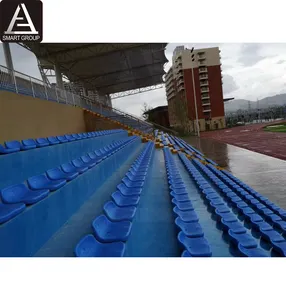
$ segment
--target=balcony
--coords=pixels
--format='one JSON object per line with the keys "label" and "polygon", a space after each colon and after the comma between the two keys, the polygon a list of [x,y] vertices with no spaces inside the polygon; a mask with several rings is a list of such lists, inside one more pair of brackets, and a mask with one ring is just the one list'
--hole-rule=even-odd
{"label": "balcony", "polygon": [[205,107],[207,108],[203,108],[203,112],[206,113],[211,112],[211,108],[209,107]]}
{"label": "balcony", "polygon": [[206,73],[207,73],[207,68],[203,67],[204,68],[199,68],[199,74]]}
{"label": "balcony", "polygon": [[208,79],[208,74],[202,74],[204,75],[200,75],[199,78],[200,80],[204,80]]}
{"label": "balcony", "polygon": [[179,79],[177,82],[177,86],[180,86],[178,85],[184,84],[184,80],[183,79]]}
{"label": "balcony", "polygon": [[210,99],[210,97],[208,93],[204,93],[206,94],[202,94],[201,97],[202,100],[206,100]]}
{"label": "balcony", "polygon": [[166,89],[166,94],[168,95],[174,91],[174,89],[172,85],[171,88]]}
{"label": "balcony", "polygon": [[184,77],[182,73],[181,73],[177,75],[177,80],[183,79]]}
{"label": "balcony", "polygon": [[205,100],[207,101],[202,101],[202,106],[210,106],[210,104],[211,104],[209,100]]}
{"label": "balcony", "polygon": [[178,88],[178,91],[182,91],[186,89],[185,88],[184,85],[180,85]]}
{"label": "balcony", "polygon": [[207,87],[203,87],[205,88],[201,88],[201,93],[208,93],[209,92],[209,88]]}
{"label": "balcony", "polygon": [[201,60],[205,60],[206,58],[205,54],[199,54],[198,56],[198,60],[201,61]]}
{"label": "balcony", "polygon": [[201,65],[202,66],[206,66],[206,59],[202,59],[204,60],[200,60],[198,64],[200,68]]}
{"label": "balcony", "polygon": [[201,81],[200,84],[201,87],[208,87],[209,84],[207,80],[203,81]]}
{"label": "balcony", "polygon": [[172,91],[173,92],[167,95],[167,100],[169,100],[173,98],[174,96],[175,98],[175,93],[176,92]]}

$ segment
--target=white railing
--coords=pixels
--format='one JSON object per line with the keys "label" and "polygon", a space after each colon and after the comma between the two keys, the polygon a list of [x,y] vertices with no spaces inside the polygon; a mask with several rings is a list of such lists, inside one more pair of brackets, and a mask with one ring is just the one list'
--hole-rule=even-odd
{"label": "white railing", "polygon": [[74,106],[78,106],[84,108],[89,109],[95,112],[101,113],[109,117],[117,119],[119,118],[122,123],[149,129],[153,128],[153,125],[133,115],[104,104],[89,97],[83,96],[78,94],[74,91],[72,92],[65,89],[61,89],[53,85],[49,85],[38,79],[17,71],[13,71],[4,66],[0,65],[0,89],[14,92],[20,94],[28,95],[33,97],[47,100]]}

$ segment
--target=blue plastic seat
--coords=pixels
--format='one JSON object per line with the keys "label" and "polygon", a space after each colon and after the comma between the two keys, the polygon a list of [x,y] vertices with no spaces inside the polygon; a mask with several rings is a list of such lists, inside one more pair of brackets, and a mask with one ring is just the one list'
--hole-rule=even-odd
{"label": "blue plastic seat", "polygon": [[242,210],[243,215],[244,215],[249,218],[250,218],[251,215],[255,213],[255,212],[252,208],[248,207],[244,208]]}
{"label": "blue plastic seat", "polygon": [[184,183],[171,183],[170,186],[172,189],[181,189],[186,187]]}
{"label": "blue plastic seat", "polygon": [[2,224],[10,220],[22,212],[26,207],[24,203],[8,204],[6,204],[0,203],[0,224]]}
{"label": "blue plastic seat", "polygon": [[192,257],[190,253],[186,250],[184,250],[181,256],[182,257]]}
{"label": "blue plastic seat", "polygon": [[8,204],[21,203],[29,204],[33,204],[43,199],[48,196],[49,192],[49,190],[47,189],[36,191],[29,189],[25,184],[21,183],[21,184],[12,185],[5,188],[1,190],[1,197],[3,202]]}
{"label": "blue plastic seat", "polygon": [[75,140],[79,140],[82,138],[77,134],[71,134],[71,135]]}
{"label": "blue plastic seat", "polygon": [[126,185],[122,183],[118,185],[117,188],[121,193],[122,195],[127,196],[140,196],[141,192],[142,192],[142,188],[130,188],[126,187]]}
{"label": "blue plastic seat", "polygon": [[254,224],[255,223],[262,222],[264,221],[262,217],[259,215],[255,213],[256,214],[251,214],[250,218],[250,222]]}
{"label": "blue plastic seat", "polygon": [[236,233],[229,229],[228,233],[232,242],[237,245],[240,244],[244,247],[247,248],[255,248],[257,247],[257,243],[256,241],[250,234],[246,233]]}
{"label": "blue plastic seat", "polygon": [[184,183],[182,179],[178,179],[176,180],[168,180],[170,186],[171,185],[183,185]]}
{"label": "blue plastic seat", "polygon": [[222,206],[218,206],[215,210],[215,211],[216,214],[221,213],[229,213],[232,211],[225,205],[220,205]]}
{"label": "blue plastic seat", "polygon": [[40,174],[42,175],[38,175],[30,177],[27,181],[30,188],[34,190],[38,190],[47,189],[51,191],[54,191],[60,188],[66,184],[66,180],[62,179],[58,180],[52,180],[48,178],[46,174]]}
{"label": "blue plastic seat", "polygon": [[184,211],[180,210],[176,205],[173,209],[174,214],[179,217],[183,220],[182,221],[189,223],[190,222],[198,222],[199,220],[199,219],[195,211],[194,210],[190,211]]}
{"label": "blue plastic seat", "polygon": [[96,161],[95,163],[88,155],[84,155],[80,157],[80,161],[81,159],[85,166],[87,166],[89,168],[91,168],[95,166],[96,165]]}
{"label": "blue plastic seat", "polygon": [[193,237],[191,238],[199,237],[203,237],[204,235],[202,228],[198,222],[188,223],[183,221],[178,217],[175,219],[175,223],[180,230],[181,231],[188,237]]}
{"label": "blue plastic seat", "polygon": [[271,221],[269,222],[273,222],[282,221],[282,218],[278,215],[273,213],[271,214],[268,215],[268,214],[265,215],[265,219]]}
{"label": "blue plastic seat", "polygon": [[54,168],[46,171],[47,177],[52,180],[59,180],[64,179],[68,181],[72,180],[78,176],[79,174],[78,172],[74,172],[68,173],[63,172],[63,170],[58,167],[59,168]]}
{"label": "blue plastic seat", "polygon": [[0,144],[0,154],[7,154],[16,152],[20,151],[20,148],[10,148],[4,147],[4,146]]}
{"label": "blue plastic seat", "polygon": [[185,201],[183,202],[179,201],[174,198],[172,199],[172,203],[176,206],[181,210],[183,211],[194,210],[192,203],[189,199],[189,201]]}
{"label": "blue plastic seat", "polygon": [[111,221],[132,221],[133,217],[134,218],[136,210],[136,206],[131,206],[121,207],[116,205],[115,202],[111,201],[110,201],[106,203],[103,208],[106,215]]}
{"label": "blue plastic seat", "polygon": [[273,223],[275,227],[280,229],[284,231],[286,231],[286,221],[280,220],[276,221],[273,221]]}
{"label": "blue plastic seat", "polygon": [[170,192],[171,197],[174,197],[172,198],[179,202],[189,202],[190,200],[189,196],[187,195],[178,195],[172,192]]}
{"label": "blue plastic seat", "polygon": [[215,210],[216,215],[220,218],[218,219],[222,219],[227,222],[233,222],[237,221],[237,217],[231,212],[225,212],[227,213],[219,212],[218,212]]}
{"label": "blue plastic seat", "polygon": [[81,239],[79,243],[77,245],[75,249],[75,256],[78,257],[123,257],[125,250],[125,243],[121,242],[107,243],[100,243],[100,242],[96,240],[94,236],[90,234]]}
{"label": "blue plastic seat", "polygon": [[22,140],[22,144],[21,149],[26,150],[32,149],[37,147],[36,142],[32,139],[24,139],[26,140]]}
{"label": "blue plastic seat", "polygon": [[123,207],[130,206],[134,206],[138,205],[140,198],[139,196],[126,196],[122,195],[119,191],[115,191],[111,196],[113,200],[118,206]]}
{"label": "blue plastic seat", "polygon": [[129,188],[137,188],[135,187],[139,188],[143,187],[144,183],[144,181],[139,181],[135,182],[131,181],[128,177],[124,177],[122,180],[123,183]]}
{"label": "blue plastic seat", "polygon": [[212,256],[212,252],[209,244],[205,238],[204,237],[192,238],[187,237],[182,231],[178,234],[178,239],[179,241],[185,248],[190,254],[193,257],[208,257]]}
{"label": "blue plastic seat", "polygon": [[243,201],[239,201],[241,202],[237,202],[236,205],[236,206],[240,212],[244,211],[242,210],[249,207],[248,204],[247,204]]}
{"label": "blue plastic seat", "polygon": [[56,137],[60,143],[64,143],[68,142],[68,139],[64,136],[58,136]]}
{"label": "blue plastic seat", "polygon": [[130,173],[135,176],[146,176],[147,175],[147,171],[135,171],[130,168],[128,171],[128,173]]}
{"label": "blue plastic seat", "polygon": [[126,178],[127,176],[130,180],[135,182],[135,181],[139,182],[137,181],[141,182],[145,180],[146,176],[142,175],[144,176],[138,175],[134,175],[129,172],[126,173]]}
{"label": "blue plastic seat", "polygon": [[60,142],[56,137],[52,136],[48,137],[47,139],[51,145],[59,144]]}
{"label": "blue plastic seat", "polygon": [[220,198],[216,198],[218,199],[212,199],[210,202],[210,204],[214,204],[215,206],[219,206],[217,205],[222,206],[220,205],[225,205],[225,202]]}
{"label": "blue plastic seat", "polygon": [[286,241],[282,241],[284,242],[274,242],[272,243],[273,247],[273,249],[281,255],[285,257],[286,255]]}
{"label": "blue plastic seat", "polygon": [[258,248],[246,248],[244,247],[240,244],[238,244],[238,249],[242,256],[247,257],[269,257],[269,256],[266,251],[263,250],[263,249],[256,247]]}
{"label": "blue plastic seat", "polygon": [[38,138],[35,140],[36,142],[37,147],[43,147],[48,146],[50,145],[49,141],[45,138]]}
{"label": "blue plastic seat", "polygon": [[242,233],[246,233],[246,229],[238,220],[234,222],[224,221],[226,220],[222,219],[221,222],[223,229],[223,230],[228,232],[229,228],[230,229],[235,233],[237,234]]}
{"label": "blue plastic seat", "polygon": [[[16,140],[12,140],[14,141],[9,141],[5,142],[5,147],[8,149],[18,149],[20,150],[16,150],[19,151],[22,149],[22,146],[20,142]],[[12,151],[15,152],[16,152],[16,151]]]}
{"label": "blue plastic seat", "polygon": [[92,223],[92,227],[96,238],[101,242],[110,242],[127,241],[128,238],[130,234],[131,230],[132,223],[129,221],[123,221],[113,222],[108,219],[105,215],[101,215],[95,219]]}
{"label": "blue plastic seat", "polygon": [[69,141],[74,141],[75,139],[72,135],[68,134],[64,135],[64,137]]}
{"label": "blue plastic seat", "polygon": [[180,189],[175,188],[171,188],[173,192],[177,195],[187,195],[188,193],[186,189],[187,188],[178,188]]}
{"label": "blue plastic seat", "polygon": [[78,133],[79,138],[81,139],[85,139],[86,138],[82,133]]}
{"label": "blue plastic seat", "polygon": [[283,236],[273,229],[271,230],[265,230],[261,229],[260,231],[262,238],[263,238],[268,241],[275,242],[281,242],[285,240],[283,237]]}
{"label": "blue plastic seat", "polygon": [[103,160],[93,152],[90,152],[87,154],[92,161],[97,163],[97,164]]}
{"label": "blue plastic seat", "polygon": [[72,173],[77,172],[81,174],[82,173],[86,172],[88,169],[88,167],[75,167],[72,163],[68,162],[70,163],[65,163],[61,165],[61,169],[66,173]]}

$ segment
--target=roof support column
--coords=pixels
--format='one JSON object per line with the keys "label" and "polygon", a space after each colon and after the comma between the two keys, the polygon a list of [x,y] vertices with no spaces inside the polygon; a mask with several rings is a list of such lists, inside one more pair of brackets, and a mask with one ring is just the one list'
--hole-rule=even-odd
{"label": "roof support column", "polygon": [[14,70],[13,64],[12,57],[10,49],[10,47],[9,43],[2,43],[4,52],[5,59],[6,65],[9,70],[9,73],[12,73]]}
{"label": "roof support column", "polygon": [[61,89],[64,89],[62,77],[62,74],[60,68],[58,64],[55,64],[54,68],[55,70],[56,79],[57,87]]}

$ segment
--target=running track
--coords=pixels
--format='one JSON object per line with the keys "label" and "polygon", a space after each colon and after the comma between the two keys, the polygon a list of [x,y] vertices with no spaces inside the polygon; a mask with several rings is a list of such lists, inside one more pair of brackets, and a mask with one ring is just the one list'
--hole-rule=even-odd
{"label": "running track", "polygon": [[200,137],[204,138],[216,140],[222,142],[233,145],[256,152],[271,156],[277,158],[281,159],[286,160],[286,133],[282,133],[268,132],[263,131],[263,127],[270,124],[281,123],[281,121],[273,121],[275,122],[267,123],[253,124],[244,126],[240,126],[216,131],[202,132]]}

